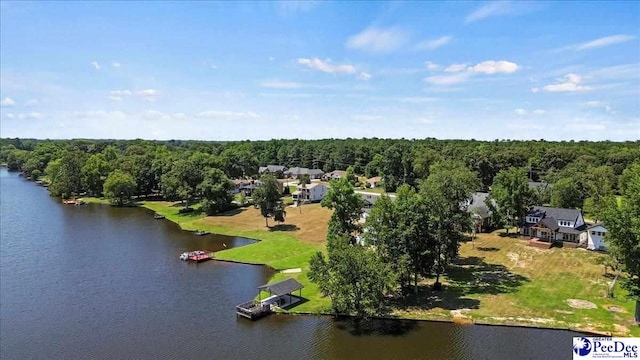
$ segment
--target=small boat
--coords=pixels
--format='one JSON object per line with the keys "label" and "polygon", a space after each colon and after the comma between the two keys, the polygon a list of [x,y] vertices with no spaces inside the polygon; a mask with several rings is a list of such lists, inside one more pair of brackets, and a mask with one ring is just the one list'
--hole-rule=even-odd
{"label": "small boat", "polygon": [[201,250],[195,250],[197,251],[186,252],[182,253],[179,258],[184,261],[190,261],[198,263],[201,262],[209,260],[214,258],[214,256],[212,252],[205,251]]}
{"label": "small boat", "polygon": [[163,215],[159,214],[155,213],[157,214],[154,214],[154,219],[163,219],[166,217]]}
{"label": "small boat", "polygon": [[81,199],[80,199],[75,202],[75,205],[87,205],[88,203],[88,201]]}
{"label": "small boat", "polygon": [[70,205],[75,205],[77,201],[75,200],[77,199],[66,199],[62,201],[64,205],[65,204]]}
{"label": "small boat", "polygon": [[199,230],[195,232],[195,235],[200,236],[202,236],[210,234],[210,232],[208,231],[203,230]]}

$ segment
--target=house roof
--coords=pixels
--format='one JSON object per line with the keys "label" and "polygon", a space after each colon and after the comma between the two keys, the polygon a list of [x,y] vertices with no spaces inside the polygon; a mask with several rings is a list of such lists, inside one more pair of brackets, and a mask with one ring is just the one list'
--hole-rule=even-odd
{"label": "house roof", "polygon": [[292,278],[288,278],[271,284],[266,284],[258,287],[259,290],[267,291],[274,295],[280,296],[284,295],[289,294],[304,287],[303,285],[296,280]]}
{"label": "house roof", "polygon": [[545,218],[551,217],[557,220],[576,221],[580,216],[580,210],[570,209],[549,207],[539,206],[533,206],[527,215],[536,217]]}
{"label": "house roof", "polygon": [[377,177],[373,177],[366,180],[369,182],[379,182],[383,179],[379,176],[375,176]]}
{"label": "house roof", "polygon": [[586,227],[587,230],[598,227],[602,227],[603,228],[606,230],[606,228],[603,223],[597,223]]}
{"label": "house roof", "polygon": [[269,165],[265,166],[260,166],[258,172],[261,173],[267,171],[271,172],[284,171],[286,170],[286,167],[281,165]]}
{"label": "house roof", "polygon": [[289,169],[289,170],[285,172],[286,174],[297,175],[317,175],[324,174],[323,170],[317,169],[312,169],[300,167],[294,167]]}
{"label": "house roof", "polygon": [[[485,202],[488,197],[489,197],[489,193],[483,192],[475,192],[469,200],[469,203],[467,207],[467,211],[472,213],[477,214],[484,219],[490,217],[492,213],[491,211]],[[494,199],[492,199],[492,203],[496,203]]]}
{"label": "house roof", "polygon": [[558,231],[560,228],[556,219],[552,217],[546,217],[540,221],[542,223],[547,227],[553,230],[554,231]]}
{"label": "house roof", "polygon": [[320,182],[311,182],[313,183],[302,185],[301,185],[297,188],[302,188],[311,189],[319,185],[326,186],[326,185]]}

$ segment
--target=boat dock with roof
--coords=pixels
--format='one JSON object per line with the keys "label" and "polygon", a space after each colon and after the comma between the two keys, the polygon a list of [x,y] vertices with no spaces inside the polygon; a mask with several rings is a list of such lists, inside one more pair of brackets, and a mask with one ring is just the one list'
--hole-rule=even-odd
{"label": "boat dock with roof", "polygon": [[[303,285],[293,278],[289,278],[270,284],[266,284],[258,287],[259,293],[268,292],[269,296],[265,299],[253,300],[236,306],[236,311],[237,315],[253,320],[260,318],[270,313],[277,308],[285,308],[302,301],[301,293]],[[299,296],[293,295],[294,291],[299,291]]]}

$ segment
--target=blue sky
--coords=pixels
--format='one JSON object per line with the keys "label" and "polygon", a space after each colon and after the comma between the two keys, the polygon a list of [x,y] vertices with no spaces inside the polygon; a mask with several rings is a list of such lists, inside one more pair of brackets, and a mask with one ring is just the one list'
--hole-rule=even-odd
{"label": "blue sky", "polygon": [[464,139],[635,140],[640,139],[640,3],[632,1],[612,2],[294,2],[45,2],[0,2],[0,137],[242,140],[246,139],[371,137]]}

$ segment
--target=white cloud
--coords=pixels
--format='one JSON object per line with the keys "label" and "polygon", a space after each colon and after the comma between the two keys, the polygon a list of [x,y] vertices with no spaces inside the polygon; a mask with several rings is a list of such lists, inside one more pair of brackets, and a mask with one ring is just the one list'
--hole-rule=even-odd
{"label": "white cloud", "polygon": [[521,116],[526,114],[526,110],[522,109],[523,108],[517,108],[519,109],[515,109],[514,113],[515,111],[516,114]]}
{"label": "white cloud", "polygon": [[150,102],[154,102],[161,93],[159,90],[153,89],[143,89],[145,90],[140,90],[135,93],[138,96],[144,99],[145,101]]}
{"label": "white cloud", "polygon": [[617,34],[619,35],[614,35],[600,38],[575,46],[576,50],[588,50],[590,49],[604,47],[633,40],[636,37],[634,36],[622,34]]}
{"label": "white cloud", "polygon": [[485,61],[474,66],[469,68],[470,71],[480,73],[488,74],[505,73],[507,74],[512,73],[518,70],[519,66],[515,63],[507,61],[500,61],[488,60],[490,61]]}
{"label": "white cloud", "polygon": [[353,114],[351,118],[355,121],[368,122],[372,121],[381,120],[383,116],[378,115],[366,114]]}
{"label": "white cloud", "polygon": [[450,85],[460,83],[465,81],[477,74],[483,74],[490,75],[502,73],[505,74],[509,74],[517,71],[520,67],[515,63],[503,60],[501,61],[488,60],[477,64],[473,66],[467,66],[467,64],[452,64],[446,67],[443,71],[453,74],[435,75],[429,76],[424,79],[427,82],[436,85]]}
{"label": "white cloud", "polygon": [[484,19],[488,17],[506,15],[513,13],[514,9],[509,1],[491,1],[482,6],[471,13],[465,18],[465,23],[470,23]]}
{"label": "white cloud", "polygon": [[542,109],[537,109],[532,112],[537,115],[541,115],[546,114],[546,110]]}
{"label": "white cloud", "polygon": [[398,28],[382,28],[368,27],[361,32],[348,38],[345,46],[350,49],[363,51],[376,54],[381,54],[394,52],[403,46],[408,40],[408,36],[405,31]]}
{"label": "white cloud", "polygon": [[25,101],[25,106],[30,107],[34,107],[39,105],[39,101],[36,99],[31,99],[26,102]]}
{"label": "white cloud", "polygon": [[467,64],[463,63],[464,64],[452,64],[445,68],[444,71],[447,72],[459,72],[464,70],[467,68]]}
{"label": "white cloud", "polygon": [[260,84],[261,87],[267,88],[288,89],[297,89],[303,87],[303,85],[299,83],[295,82],[281,81],[276,80],[272,81],[265,81]]}
{"label": "white cloud", "polygon": [[365,72],[361,72],[358,76],[358,79],[363,80],[368,80],[372,78],[372,75],[369,73]]}
{"label": "white cloud", "polygon": [[123,97],[132,95],[132,92],[129,90],[111,90],[109,94],[108,98],[114,101],[122,101]]}
{"label": "white cloud", "polygon": [[16,101],[9,97],[6,97],[1,100],[0,101],[0,107],[12,107],[16,105]]}
{"label": "white cloud", "polygon": [[335,64],[329,59],[322,60],[318,58],[308,59],[310,58],[297,58],[298,63],[306,66],[314,70],[315,70],[327,73],[342,73],[351,74],[357,71],[354,65],[346,64]]}
{"label": "white cloud", "polygon": [[425,77],[424,81],[434,85],[450,85],[454,84],[461,83],[467,80],[471,75],[469,72],[458,72],[460,73],[455,73],[451,75],[436,75]]}
{"label": "white cloud", "polygon": [[97,70],[99,70],[101,67],[97,61],[93,61],[92,63],[91,61],[91,65]]}
{"label": "white cloud", "polygon": [[3,116],[9,119],[14,119],[15,117],[16,116],[12,113],[6,113],[2,115],[5,115]]}
{"label": "white cloud", "polygon": [[218,66],[217,65],[212,63],[210,66],[211,69],[217,70],[218,68]]}
{"label": "white cloud", "polygon": [[416,50],[434,50],[447,44],[453,39],[453,36],[444,36],[437,38],[423,41],[417,44],[415,47]]}
{"label": "white cloud", "polygon": [[273,61],[276,59],[273,57],[269,57],[269,61]]}
{"label": "white cloud", "polygon": [[424,63],[428,70],[435,71],[435,70],[439,70],[441,66],[430,61],[427,61]]}
{"label": "white cloud", "polygon": [[534,87],[530,89],[532,90],[531,91],[534,93],[538,93],[540,89],[538,87]]}
{"label": "white cloud", "polygon": [[207,111],[199,112],[194,115],[199,118],[219,120],[233,120],[248,119],[253,118],[253,119],[261,117],[259,115],[253,112],[244,112],[224,111],[220,111],[211,110]]}
{"label": "white cloud", "polygon": [[582,80],[581,76],[573,73],[566,74],[562,79],[558,79],[558,83],[544,86],[542,90],[549,92],[576,92],[593,90],[593,88],[589,86],[584,85],[580,85]]}
{"label": "white cloud", "polygon": [[112,67],[116,68],[120,68],[121,66],[122,65],[118,62],[112,62]]}
{"label": "white cloud", "polygon": [[41,119],[43,116],[41,113],[37,112],[29,112],[31,113],[26,113],[18,114],[18,118],[20,119],[33,120]]}

